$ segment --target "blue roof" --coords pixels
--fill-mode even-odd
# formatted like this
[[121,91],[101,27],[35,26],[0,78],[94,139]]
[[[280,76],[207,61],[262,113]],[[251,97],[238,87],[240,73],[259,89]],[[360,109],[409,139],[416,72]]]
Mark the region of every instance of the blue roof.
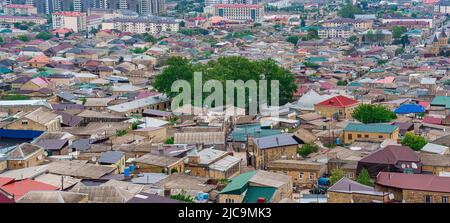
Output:
[[398,127],[394,125],[384,124],[378,124],[380,123],[374,124],[367,124],[353,123],[349,123],[344,129],[344,131],[361,132],[383,133],[391,133],[395,131]]
[[281,130],[277,129],[267,129],[261,128],[261,125],[257,124],[250,124],[248,125],[242,125],[236,126],[236,127],[231,134],[233,141],[240,142],[245,142],[246,140],[246,135],[247,133],[249,137],[254,138],[258,138],[267,136],[276,135],[281,133]]
[[404,105],[400,105],[394,112],[397,114],[402,114],[419,113],[424,113],[425,111],[425,110],[421,105],[417,104],[402,104]]

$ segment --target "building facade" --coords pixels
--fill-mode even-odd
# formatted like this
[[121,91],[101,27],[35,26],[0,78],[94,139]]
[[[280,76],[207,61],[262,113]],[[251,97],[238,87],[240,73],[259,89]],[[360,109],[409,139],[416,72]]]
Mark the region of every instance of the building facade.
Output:
[[150,33],[154,34],[162,32],[170,31],[177,32],[179,29],[179,24],[175,20],[170,18],[154,17],[140,17],[138,18],[118,18],[107,20],[102,23],[102,29],[115,29],[119,30],[123,32],[140,33]]
[[211,6],[213,7],[213,14],[216,16],[224,17],[225,18],[234,21],[250,21],[257,22],[261,21],[264,15],[264,7],[263,5],[255,4],[251,5],[243,4],[219,4]]
[[87,30],[87,26],[86,13],[63,11],[65,12],[56,12],[52,14],[52,23],[53,29],[66,28],[71,29],[75,32],[78,32]]

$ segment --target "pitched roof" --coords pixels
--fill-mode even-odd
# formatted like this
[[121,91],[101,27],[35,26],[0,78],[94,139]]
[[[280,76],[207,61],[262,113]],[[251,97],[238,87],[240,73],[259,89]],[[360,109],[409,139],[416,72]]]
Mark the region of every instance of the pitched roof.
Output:
[[113,164],[120,160],[125,154],[124,152],[116,151],[107,151],[102,153],[101,156],[98,161],[100,163],[104,163]]
[[357,102],[359,101],[340,95],[328,99],[317,104],[316,105],[328,106],[333,107],[346,107],[354,105],[360,102]]
[[251,178],[256,174],[256,171],[251,171],[239,175],[230,179],[231,182],[227,184],[227,186],[219,193],[226,194],[241,194]]
[[450,96],[436,96],[431,102],[430,104],[433,106],[445,106],[446,109],[450,109]]
[[23,160],[27,158],[31,155],[43,149],[42,147],[28,143],[24,143],[17,146],[17,147],[8,153],[8,160]]
[[33,121],[37,123],[44,124],[44,125],[56,119],[59,115],[52,112],[46,109],[42,108],[39,108],[25,115],[24,117]]
[[395,125],[384,124],[380,124],[376,123],[372,124],[352,123],[348,123],[348,124],[344,129],[344,131],[363,132],[383,133],[391,133],[395,131],[398,127]]
[[261,149],[266,149],[271,148],[284,146],[297,145],[298,143],[288,134],[277,134],[279,135],[265,136],[267,137],[258,138],[254,138],[253,141],[256,146]]
[[400,161],[404,161],[419,162],[419,155],[413,150],[408,147],[403,146],[389,145],[384,148],[380,149],[369,155],[360,160],[359,162],[367,163],[386,164],[396,164]]
[[172,165],[180,161],[180,159],[175,157],[165,156],[156,155],[152,154],[146,154],[136,159],[135,162],[141,163],[158,166],[165,167],[171,166]]
[[63,191],[30,191],[27,193],[18,200],[17,199],[17,203],[84,203],[88,201],[88,194],[71,192]]
[[425,108],[418,104],[403,104],[398,107],[398,108],[394,110],[395,113],[400,114],[420,113],[421,113],[425,112]]
[[426,191],[441,192],[450,193],[450,177],[441,177],[433,175],[423,174],[411,174],[388,172],[380,172],[376,178],[376,184],[391,187],[402,189],[417,190]]
[[17,200],[19,199],[28,192],[31,191],[41,190],[40,191],[46,190],[55,191],[53,190],[58,190],[58,188],[48,184],[43,183],[29,179],[24,179],[26,180],[17,181],[1,186],[0,189],[12,196],[14,196],[14,199]]
[[61,150],[67,143],[68,145],[68,139],[41,139],[43,140],[38,140],[40,141],[35,144],[42,147],[46,150]]
[[126,203],[185,203],[182,201],[172,199],[162,196],[154,194],[144,193],[146,192],[141,192],[141,193],[134,195],[134,197],[127,201],[129,202]]
[[327,191],[335,192],[348,193],[354,193],[378,195],[383,194],[383,192],[375,191],[374,187],[372,187],[361,184],[346,177],[344,177],[330,187]]

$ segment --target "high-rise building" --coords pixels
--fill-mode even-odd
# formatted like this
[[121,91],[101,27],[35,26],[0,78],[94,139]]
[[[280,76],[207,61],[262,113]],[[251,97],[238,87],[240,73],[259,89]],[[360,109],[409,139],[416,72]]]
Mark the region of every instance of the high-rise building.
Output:
[[252,5],[250,4],[218,4],[212,6],[213,10],[213,14],[216,16],[224,17],[225,18],[234,21],[251,21],[249,20],[256,22],[261,21],[261,20],[264,15],[264,6],[261,4]]
[[142,15],[157,15],[162,12],[165,11],[165,0],[139,0],[139,14]]

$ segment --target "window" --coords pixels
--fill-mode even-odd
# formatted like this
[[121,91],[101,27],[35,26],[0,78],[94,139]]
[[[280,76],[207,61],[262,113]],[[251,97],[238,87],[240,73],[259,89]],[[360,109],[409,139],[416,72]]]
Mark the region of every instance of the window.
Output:
[[449,203],[448,200],[448,196],[443,196],[442,199],[442,203]]
[[312,174],[309,174],[309,179],[312,180],[314,179],[314,174],[310,173]]
[[378,138],[382,139],[384,137],[381,135],[379,135]]
[[348,140],[352,140],[352,134],[348,134]]
[[358,133],[357,138],[361,138],[362,136],[363,135],[359,134]]
[[226,200],[225,198],[225,203],[234,203],[234,199],[228,198]]
[[304,178],[304,173],[302,172],[300,172],[300,174],[299,178],[302,179]]
[[365,138],[369,138],[369,135],[365,135]]
[[425,203],[432,203],[432,196],[430,195],[425,195]]
[[22,120],[22,125],[28,125],[28,120]]

